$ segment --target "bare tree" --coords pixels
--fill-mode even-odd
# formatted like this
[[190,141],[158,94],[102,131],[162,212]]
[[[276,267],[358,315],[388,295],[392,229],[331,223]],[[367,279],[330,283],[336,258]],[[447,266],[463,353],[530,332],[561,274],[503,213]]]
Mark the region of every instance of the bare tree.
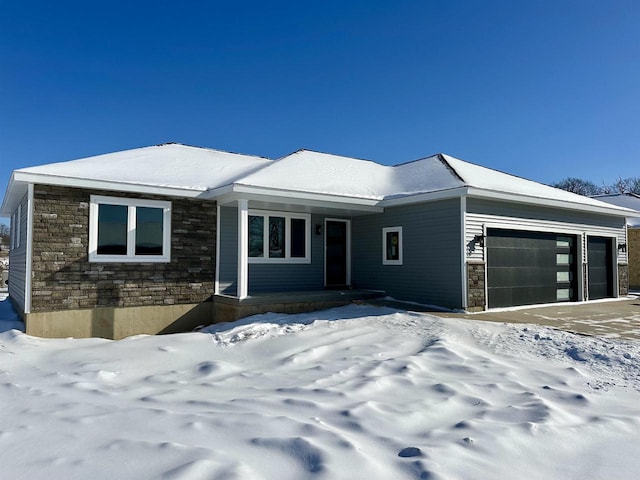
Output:
[[631,177],[625,178],[619,177],[615,183],[609,187],[610,193],[631,193],[640,194],[640,177]]
[[10,230],[8,226],[4,224],[0,224],[0,244],[8,245],[10,241]]
[[587,196],[591,196],[601,194],[629,193],[640,194],[640,177],[631,177],[625,178],[619,177],[617,181],[609,185],[603,183],[600,187],[589,181],[573,177],[568,177],[561,181],[551,185],[558,188],[582,195]]
[[627,192],[629,193],[640,194],[640,177],[631,177],[626,179],[627,187]]
[[601,193],[602,189],[597,186],[593,183],[589,181],[573,177],[565,178],[565,179],[551,185],[554,187],[585,196],[589,196],[596,195]]
[[621,193],[619,194],[625,193],[629,191],[629,184],[630,178],[624,179],[618,176],[618,180],[611,186],[612,191],[616,193]]

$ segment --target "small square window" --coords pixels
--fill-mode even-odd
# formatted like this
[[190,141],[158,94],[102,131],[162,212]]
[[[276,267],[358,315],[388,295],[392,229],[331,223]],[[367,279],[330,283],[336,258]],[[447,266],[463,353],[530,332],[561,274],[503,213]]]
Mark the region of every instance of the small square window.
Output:
[[388,227],[383,229],[383,265],[403,265],[402,227]]

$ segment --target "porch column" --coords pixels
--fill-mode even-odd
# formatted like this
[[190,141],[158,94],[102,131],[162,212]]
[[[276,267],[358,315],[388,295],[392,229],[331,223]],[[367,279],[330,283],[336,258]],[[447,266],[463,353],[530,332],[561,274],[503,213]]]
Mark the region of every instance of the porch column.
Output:
[[248,200],[242,199],[238,201],[238,254],[237,289],[237,298],[242,299],[248,297]]

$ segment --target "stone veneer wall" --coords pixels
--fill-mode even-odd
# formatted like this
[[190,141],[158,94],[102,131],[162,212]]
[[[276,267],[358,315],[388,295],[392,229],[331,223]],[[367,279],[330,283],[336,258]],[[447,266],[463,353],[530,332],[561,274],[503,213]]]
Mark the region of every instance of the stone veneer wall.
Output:
[[627,233],[627,250],[629,270],[629,287],[635,290],[640,290],[640,228],[630,228],[629,226]]
[[629,266],[626,264],[618,264],[618,272],[619,296],[626,296],[629,291]]
[[468,304],[467,309],[470,311],[479,311],[485,309],[485,264],[481,262],[477,263],[467,263],[467,277],[468,281],[467,288]]
[[[127,194],[55,186],[35,185],[34,196],[32,295],[31,311],[36,312],[103,307],[117,307],[192,304],[209,300],[213,292],[215,270],[216,202],[148,195]],[[164,200],[171,200],[172,206],[171,263],[88,263],[89,208],[90,194]]]

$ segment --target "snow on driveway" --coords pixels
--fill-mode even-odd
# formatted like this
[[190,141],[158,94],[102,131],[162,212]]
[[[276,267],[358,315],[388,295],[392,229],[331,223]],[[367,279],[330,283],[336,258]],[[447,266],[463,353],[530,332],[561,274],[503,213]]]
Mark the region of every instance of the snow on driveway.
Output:
[[137,336],[118,341],[98,339],[40,339],[12,330],[0,334],[0,469],[3,478],[129,479],[154,478],[181,479],[494,479],[515,478],[539,479],[634,478],[640,469],[640,345],[632,342],[583,337],[542,327],[462,320],[376,307],[356,305],[299,315],[266,314],[212,327],[203,332],[158,336]]

